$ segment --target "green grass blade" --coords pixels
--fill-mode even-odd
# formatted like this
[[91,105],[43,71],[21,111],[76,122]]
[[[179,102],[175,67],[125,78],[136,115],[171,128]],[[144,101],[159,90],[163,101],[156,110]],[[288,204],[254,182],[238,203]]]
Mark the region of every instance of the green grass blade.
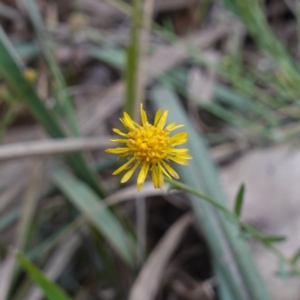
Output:
[[32,42],[22,42],[24,43],[17,44],[15,47],[16,51],[21,58],[32,59],[37,57],[40,53],[40,49],[36,43]]
[[[233,295],[233,300],[247,299],[246,294],[247,292],[243,284],[239,279],[239,275],[230,251],[226,238],[213,208],[208,204],[199,200],[192,195],[188,195],[193,207],[194,212],[197,218],[196,219],[201,229],[205,236],[211,251],[214,264],[219,267],[217,270],[219,275],[225,280],[218,284],[225,284],[224,289],[229,290],[229,293]],[[181,119],[180,115],[182,115],[181,108],[177,105],[175,106],[176,97],[170,89],[161,86],[157,86],[151,92],[151,99],[154,103],[156,108],[169,109],[170,111],[168,119],[168,123],[174,121],[185,124],[189,128],[186,128],[189,133],[189,141],[195,141],[199,138],[196,135],[191,136],[190,128],[189,124]],[[194,152],[191,146],[189,142],[188,146],[193,157],[193,161],[189,166],[179,167],[176,168],[180,176],[181,181],[192,187],[203,190],[205,189],[205,185],[203,182],[202,175],[196,164],[197,154],[202,150],[198,149]],[[230,258],[223,264],[220,259],[222,257],[226,257]]]
[[[52,138],[63,138],[65,135],[58,121],[50,110],[46,108],[42,100],[38,96],[29,82],[24,78],[22,70],[19,65],[15,60],[15,57],[10,54],[14,53],[14,49],[1,26],[0,28],[0,72],[18,96],[27,106],[36,119],[45,129]],[[105,197],[106,195],[104,188],[102,188],[96,175],[89,167],[81,154],[69,154],[67,157],[74,170],[80,178],[89,184],[101,197]]]
[[243,183],[240,188],[236,197],[235,202],[234,211],[238,218],[239,217],[241,216],[242,208],[244,200],[244,197],[245,187]]
[[214,272],[215,272],[218,285],[217,286],[217,293],[220,300],[231,300],[235,299],[228,285],[227,286],[226,276],[223,271],[222,273],[222,268],[214,262],[213,261]]
[[[269,295],[264,286],[255,266],[248,248],[244,241],[239,238],[239,229],[235,224],[231,224],[227,219],[214,209],[205,203],[200,202],[191,196],[193,207],[198,220],[210,247],[213,257],[222,267],[222,272],[225,272],[225,278],[230,289],[235,298],[239,300],[244,299],[262,300],[263,299],[270,300]],[[184,127],[189,134],[189,141],[187,147],[193,157],[193,161],[189,166],[177,167],[182,181],[195,188],[200,189],[224,205],[225,201],[218,179],[217,172],[208,152],[205,139],[195,131],[188,117],[185,113],[176,94],[171,90],[161,86],[152,89],[151,98],[157,108],[169,109],[170,113],[168,119],[168,123],[175,122],[187,125]],[[220,261],[220,257],[228,257],[227,264]]]
[[22,266],[27,272],[35,283],[39,286],[44,293],[47,298],[47,299],[52,300],[72,300],[71,299],[58,285],[51,281],[35,266],[21,253],[20,252],[16,255],[19,262]]
[[277,38],[271,29],[267,21],[265,14],[262,9],[258,0],[226,0],[227,7],[233,8],[234,12],[240,17],[246,26],[249,31],[255,39],[260,47],[268,54],[279,67],[282,73],[283,74],[279,74],[284,77],[284,81],[289,83],[293,88],[298,89],[300,82],[300,77],[295,65],[286,48]]
[[45,28],[40,14],[36,4],[34,0],[23,0],[24,3],[30,18],[37,33],[39,40],[39,44],[45,57],[51,72],[53,79],[53,88],[57,104],[61,112],[66,115],[68,121],[73,134],[76,136],[80,136],[78,125],[68,90],[63,76],[54,56],[54,49],[53,44],[49,37]]
[[300,249],[298,249],[294,254],[291,259],[291,262],[294,264],[296,264],[300,258]]
[[266,235],[266,237],[265,235],[263,239],[265,239],[263,240],[269,243],[276,243],[286,241],[287,237],[286,239],[286,236],[274,235]]
[[[41,175],[42,168],[41,164],[37,164],[34,168],[32,172],[31,179],[23,200],[17,234],[16,238],[15,247],[20,251],[24,253],[26,249],[34,231],[35,224],[34,219],[35,214],[38,202],[37,196]],[[12,268],[12,272],[10,276],[6,276],[6,280],[12,288],[15,284],[17,279],[20,271],[20,266],[14,262]],[[10,291],[10,288],[7,290]]]
[[19,216],[20,214],[20,210],[18,209],[14,209],[14,210],[8,213],[7,213],[1,217],[0,222],[0,233],[7,228],[12,225]]
[[10,85],[17,93],[20,98],[22,98],[38,121],[40,123],[44,126],[51,136],[56,137],[63,137],[64,135],[62,131],[54,117],[51,112],[47,110],[42,101],[40,100],[29,82],[24,78],[22,70],[13,55],[10,54],[14,52],[14,49],[1,26],[0,28],[0,71],[1,73]]
[[282,281],[287,281],[289,278],[291,274],[290,273],[287,268],[286,263],[286,262],[281,259],[279,259],[278,264],[278,269],[276,273],[276,275],[278,275]]
[[97,59],[108,64],[113,67],[117,68],[118,69],[124,70],[126,65],[126,60],[125,51],[116,47],[108,46],[101,47],[97,46],[86,47],[86,53],[92,57]]
[[132,246],[132,242],[125,232],[125,231],[117,221],[111,211],[103,206],[99,200],[98,196],[85,184],[72,176],[61,168],[57,167],[52,170],[51,175],[52,179],[55,184],[75,206],[79,211],[83,213],[98,230],[99,232],[103,234],[123,260],[129,265],[133,266]]
[[[251,100],[228,88],[222,85],[216,85],[214,99],[214,101],[208,105],[202,105],[203,108],[215,115],[229,124],[239,128],[245,129],[268,140],[272,139],[272,135],[269,129],[264,125],[257,124],[255,121],[248,120],[248,114],[250,109],[252,118],[265,118],[267,122],[271,124],[279,122],[276,114],[274,114],[261,103],[251,102]],[[124,51],[115,47],[94,47],[96,46],[86,48],[86,53],[95,58],[123,71],[125,66],[125,58]],[[187,74],[186,70],[179,68],[159,77],[158,80],[168,86],[172,87],[178,91],[178,93],[184,97],[189,97],[186,87]],[[238,110],[237,114],[225,108],[222,104],[229,105],[233,108]],[[193,96],[192,99],[196,102],[201,98]],[[113,59],[114,54],[117,59]]]
[[130,44],[127,51],[126,79],[126,91],[125,110],[132,118],[135,114],[136,106],[136,101],[139,101],[136,98],[136,87],[138,70],[139,56],[139,40],[140,8],[140,0],[134,0],[133,3],[132,16],[132,20],[131,37]]

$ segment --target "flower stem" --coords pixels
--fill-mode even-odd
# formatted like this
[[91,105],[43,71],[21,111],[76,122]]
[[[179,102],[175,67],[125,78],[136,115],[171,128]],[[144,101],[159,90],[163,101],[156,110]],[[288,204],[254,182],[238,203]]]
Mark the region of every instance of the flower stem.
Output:
[[131,38],[129,46],[127,50],[127,57],[126,80],[126,90],[125,107],[125,111],[133,118],[134,111],[136,106],[136,87],[137,77],[139,65],[139,34],[140,30],[139,27],[141,15],[140,12],[141,0],[133,0],[132,18],[131,33]]
[[169,178],[165,177],[166,182],[170,183],[172,189],[178,189],[183,190],[192,194],[211,204],[220,211],[226,214],[229,218],[231,220],[238,224],[241,230],[250,234],[254,238],[271,251],[282,261],[288,265],[292,268],[290,269],[291,273],[300,276],[300,270],[293,264],[293,260],[285,256],[279,249],[275,247],[271,241],[267,240],[267,236],[260,232],[252,226],[241,221],[235,213],[231,212],[228,208],[224,206],[214,199],[207,195],[185,184],[178,181],[173,180]]

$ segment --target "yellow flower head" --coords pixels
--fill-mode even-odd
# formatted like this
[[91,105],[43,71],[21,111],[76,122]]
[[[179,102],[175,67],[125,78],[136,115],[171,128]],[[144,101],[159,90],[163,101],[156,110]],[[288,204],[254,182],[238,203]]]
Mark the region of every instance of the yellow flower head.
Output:
[[37,78],[37,73],[34,69],[28,68],[23,72],[23,74],[26,80],[30,83],[34,83]]
[[176,146],[186,143],[188,134],[187,132],[182,132],[173,136],[169,136],[173,130],[183,127],[185,125],[178,125],[174,122],[165,127],[168,111],[166,109],[163,113],[160,108],[156,113],[153,125],[148,123],[147,116],[141,104],[141,114],[142,126],[133,121],[128,114],[124,111],[124,117],[119,119],[128,130],[128,133],[124,133],[114,127],[113,131],[124,138],[122,139],[110,140],[113,142],[125,144],[125,147],[119,147],[105,150],[110,153],[118,154],[122,157],[128,157],[128,161],[114,172],[113,175],[118,174],[124,170],[129,169],[121,179],[121,183],[128,181],[139,166],[140,170],[137,181],[137,189],[140,190],[145,180],[149,170],[151,170],[153,183],[155,188],[161,188],[164,183],[164,175],[178,179],[179,177],[175,170],[167,163],[172,161],[185,166],[189,163],[185,160],[193,158],[187,154],[188,149],[175,149]]

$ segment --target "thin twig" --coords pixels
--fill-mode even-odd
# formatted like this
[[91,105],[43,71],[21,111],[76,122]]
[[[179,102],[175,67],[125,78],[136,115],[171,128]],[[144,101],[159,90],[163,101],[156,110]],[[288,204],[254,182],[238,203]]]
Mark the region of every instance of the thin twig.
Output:
[[187,213],[175,222],[172,226],[166,233],[151,253],[144,266],[141,270],[134,283],[131,289],[129,296],[129,300],[153,300],[157,294],[160,285],[163,278],[166,266],[172,255],[182,239],[187,228],[191,225],[193,221],[193,217],[191,213]]
[[109,141],[110,137],[102,137],[100,138],[80,138],[76,139],[72,138],[68,139],[46,140],[13,144],[5,145],[0,147],[0,161],[9,160],[19,158],[31,157],[36,156],[52,155],[63,154],[73,152],[77,152],[89,150],[101,149],[106,148],[112,146],[112,143]]
[[252,226],[247,224],[240,220],[238,216],[235,215],[235,213],[231,212],[228,208],[209,196],[183,183],[165,177],[165,181],[171,184],[171,187],[176,189],[183,190],[196,196],[212,205],[217,209],[225,214],[231,221],[236,223],[241,229],[247,232],[255,239],[259,242],[266,248],[270,250],[277,258],[289,266],[291,273],[300,276],[300,270],[292,259],[288,258],[280,249],[274,246],[275,242],[269,241],[267,236],[257,230]]

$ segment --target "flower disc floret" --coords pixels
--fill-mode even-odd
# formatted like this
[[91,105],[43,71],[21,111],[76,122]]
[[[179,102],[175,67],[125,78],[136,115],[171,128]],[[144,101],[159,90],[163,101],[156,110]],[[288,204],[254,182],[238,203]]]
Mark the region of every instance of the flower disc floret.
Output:
[[187,132],[182,132],[170,137],[170,133],[174,130],[184,126],[185,125],[178,125],[174,122],[165,127],[168,111],[157,110],[153,125],[148,123],[147,116],[141,105],[141,112],[142,126],[133,121],[128,114],[124,111],[124,117],[120,119],[124,126],[128,129],[129,133],[124,133],[115,127],[112,131],[123,137],[123,139],[115,139],[110,141],[123,144],[127,147],[120,147],[107,149],[106,152],[120,155],[122,157],[127,157],[129,160],[112,174],[116,175],[127,169],[129,169],[122,178],[121,181],[123,183],[129,180],[139,166],[140,170],[137,180],[137,188],[140,190],[150,169],[152,174],[152,179],[155,188],[161,188],[164,183],[164,175],[170,178],[172,177],[178,179],[179,175],[169,164],[170,161],[184,165],[188,164],[187,159],[193,158],[187,154],[188,149],[178,148],[177,150],[176,146],[181,145],[187,142]]
[[169,132],[165,131],[161,129],[157,128],[150,124],[147,124],[142,127],[136,129],[128,134],[128,141],[127,145],[133,154],[136,159],[141,163],[148,162],[154,165],[158,163],[167,156],[168,151],[170,146]]

